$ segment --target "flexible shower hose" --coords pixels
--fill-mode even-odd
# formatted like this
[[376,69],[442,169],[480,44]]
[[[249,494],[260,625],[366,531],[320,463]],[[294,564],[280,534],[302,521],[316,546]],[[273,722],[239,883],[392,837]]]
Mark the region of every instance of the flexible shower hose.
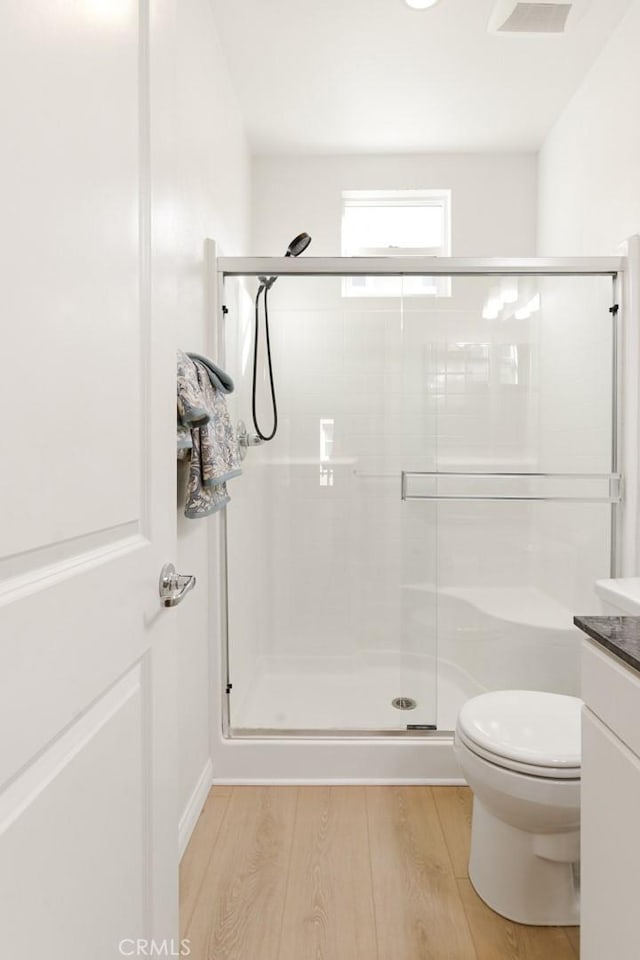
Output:
[[[256,295],[255,308],[254,342],[252,388],[252,415],[254,427],[257,434],[263,441],[270,441],[276,435],[278,424],[278,415],[271,354],[268,309],[268,299],[269,281],[261,285]],[[260,295],[264,291],[265,335],[266,345],[267,365],[272,403],[273,423],[271,433],[267,434],[261,428],[258,422],[256,397],[257,389],[258,348],[259,334],[259,309]]]

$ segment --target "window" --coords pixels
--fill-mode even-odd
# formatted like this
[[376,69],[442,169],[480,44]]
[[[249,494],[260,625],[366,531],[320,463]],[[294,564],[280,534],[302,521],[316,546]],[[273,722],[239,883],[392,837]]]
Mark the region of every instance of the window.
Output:
[[[411,190],[407,191],[343,191],[342,252],[343,256],[448,256],[450,252],[450,190]],[[382,297],[407,295],[416,296],[450,296],[450,277],[346,277],[343,282],[343,296],[359,296]]]

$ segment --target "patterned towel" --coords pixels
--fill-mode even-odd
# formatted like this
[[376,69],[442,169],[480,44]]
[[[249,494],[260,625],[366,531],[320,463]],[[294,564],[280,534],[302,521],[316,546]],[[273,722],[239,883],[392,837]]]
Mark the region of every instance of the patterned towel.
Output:
[[190,352],[187,354],[193,361],[199,361],[207,370],[208,375],[213,387],[220,390],[226,394],[233,392],[234,388],[234,384],[232,378],[221,368],[211,360],[205,356],[197,353]]
[[207,368],[199,361],[191,360],[183,351],[178,351],[177,358],[178,459],[186,459],[190,451],[190,462],[185,515],[189,518],[198,518],[210,515],[224,507],[230,501],[225,482],[241,473],[238,447],[228,413],[224,394],[214,387]]

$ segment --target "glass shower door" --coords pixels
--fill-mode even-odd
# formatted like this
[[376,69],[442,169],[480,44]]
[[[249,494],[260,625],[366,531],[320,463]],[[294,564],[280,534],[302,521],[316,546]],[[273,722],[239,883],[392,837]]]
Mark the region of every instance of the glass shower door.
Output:
[[[401,298],[346,297],[340,278],[281,278],[270,295],[271,336],[281,424],[274,442],[250,449],[241,479],[234,481],[227,521],[229,624],[230,728],[235,731],[400,731],[435,728],[437,708],[435,507],[417,509],[400,498],[400,474],[406,462],[433,464],[434,419],[431,410],[407,417],[419,381],[406,377]],[[227,303],[225,363],[237,384],[234,415],[250,423],[250,353],[252,293],[238,280]]]

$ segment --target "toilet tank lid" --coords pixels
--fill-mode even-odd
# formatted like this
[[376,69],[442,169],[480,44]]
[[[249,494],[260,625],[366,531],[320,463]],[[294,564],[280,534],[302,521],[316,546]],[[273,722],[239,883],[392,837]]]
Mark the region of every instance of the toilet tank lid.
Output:
[[483,748],[499,756],[543,767],[579,768],[581,763],[581,715],[582,701],[575,697],[536,691],[507,690],[485,693],[466,702],[460,711],[458,723],[466,736]]
[[605,579],[595,582],[595,590],[598,596],[610,606],[624,614],[634,616],[640,615],[640,578],[630,578]]

